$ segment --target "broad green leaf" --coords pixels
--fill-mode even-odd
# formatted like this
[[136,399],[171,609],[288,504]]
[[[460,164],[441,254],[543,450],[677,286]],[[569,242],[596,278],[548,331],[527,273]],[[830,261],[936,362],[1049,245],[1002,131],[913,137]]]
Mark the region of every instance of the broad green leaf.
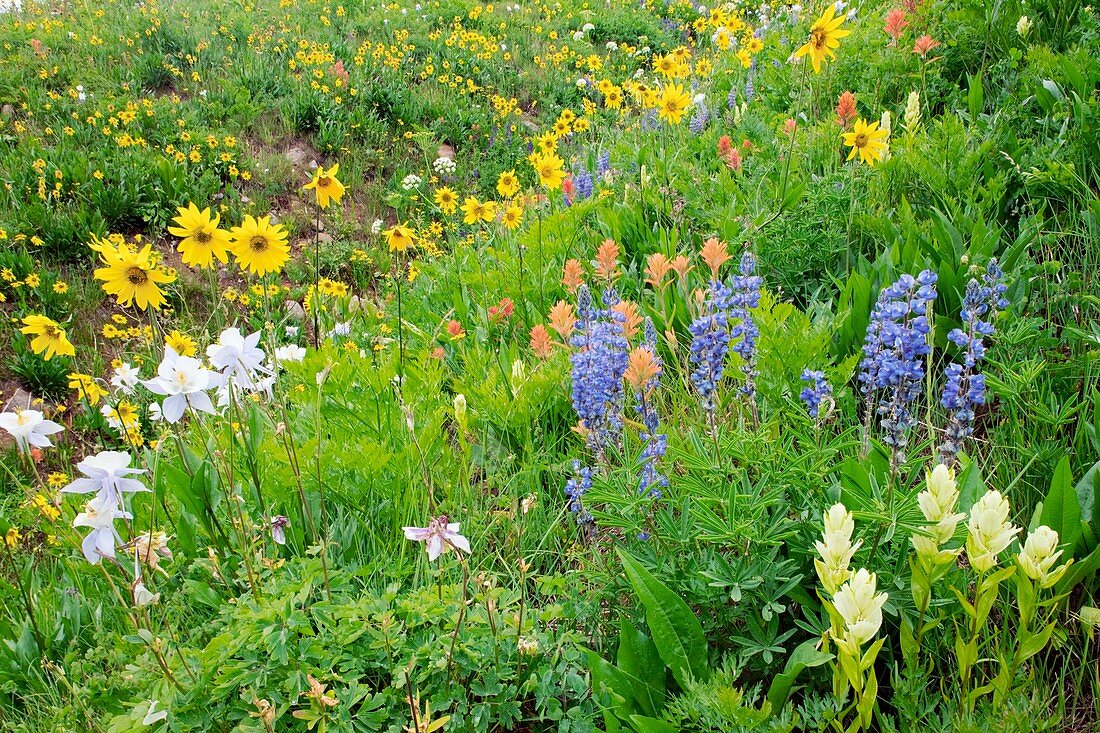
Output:
[[773,715],[781,711],[799,674],[805,669],[819,666],[832,660],[835,655],[816,649],[820,639],[810,639],[797,646],[788,659],[783,672],[774,677],[767,693],[767,699],[771,703]]
[[676,733],[679,729],[666,721],[656,718],[633,715],[630,718],[630,722],[633,728],[639,733]]
[[699,621],[685,602],[658,580],[635,559],[619,549],[619,554],[629,581],[645,607],[647,621],[652,635],[652,639],[662,659],[672,671],[674,678],[685,689],[691,679],[703,681],[709,678],[706,641]]
[[617,657],[618,667],[630,677],[635,698],[646,713],[651,716],[660,712],[664,706],[666,667],[651,639],[636,628],[624,617],[621,622],[620,639]]
[[1043,502],[1043,510],[1041,516],[1041,523],[1058,532],[1061,543],[1068,547],[1067,556],[1072,556],[1073,550],[1080,535],[1082,512],[1077,493],[1072,485],[1070,464],[1068,456],[1064,456],[1056,466],[1050,488]]

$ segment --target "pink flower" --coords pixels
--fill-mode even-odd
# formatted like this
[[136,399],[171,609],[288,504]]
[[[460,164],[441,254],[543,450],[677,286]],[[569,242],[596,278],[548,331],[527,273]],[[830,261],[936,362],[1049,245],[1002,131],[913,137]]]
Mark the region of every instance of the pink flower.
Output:
[[846,91],[840,95],[836,109],[839,125],[845,128],[855,119],[857,112],[855,95],[850,91]]
[[886,33],[893,39],[891,45],[895,45],[904,30],[909,24],[907,19],[905,10],[900,8],[895,8],[889,12],[886,17],[885,28]]
[[471,553],[471,549],[468,539],[459,534],[460,523],[449,523],[447,515],[442,515],[431,520],[426,528],[410,527],[402,528],[407,539],[419,542],[426,542],[429,561],[436,561],[447,549],[453,549],[459,552]]
[[913,53],[919,55],[922,59],[926,58],[928,53],[937,47],[942,44],[926,34],[917,39],[913,47]]

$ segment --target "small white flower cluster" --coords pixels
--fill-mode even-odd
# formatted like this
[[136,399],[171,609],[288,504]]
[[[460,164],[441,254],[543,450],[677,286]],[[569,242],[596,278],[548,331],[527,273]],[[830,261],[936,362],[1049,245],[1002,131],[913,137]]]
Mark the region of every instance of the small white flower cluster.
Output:
[[415,174],[409,174],[403,178],[401,185],[405,191],[411,191],[419,188],[422,183],[422,178]]
[[457,165],[451,157],[441,156],[434,161],[432,165],[433,170],[439,175],[453,175],[457,169]]

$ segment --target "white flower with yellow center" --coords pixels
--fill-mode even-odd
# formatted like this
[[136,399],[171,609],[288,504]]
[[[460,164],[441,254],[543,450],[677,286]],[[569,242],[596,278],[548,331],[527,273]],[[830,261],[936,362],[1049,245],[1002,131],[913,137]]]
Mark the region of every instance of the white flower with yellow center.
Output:
[[15,441],[20,452],[27,453],[32,447],[41,448],[52,447],[52,443],[47,436],[63,431],[63,426],[50,420],[45,419],[41,411],[26,409],[0,414],[0,427],[10,434]]

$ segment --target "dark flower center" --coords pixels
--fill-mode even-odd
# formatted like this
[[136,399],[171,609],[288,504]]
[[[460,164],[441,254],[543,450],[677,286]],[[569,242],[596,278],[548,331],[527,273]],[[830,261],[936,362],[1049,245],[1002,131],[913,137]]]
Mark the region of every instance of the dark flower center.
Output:
[[138,287],[148,281],[148,273],[143,269],[134,265],[127,271],[127,277],[130,283]]
[[269,247],[269,243],[265,236],[257,235],[250,240],[250,246],[253,251],[258,253],[266,251]]
[[209,243],[212,239],[212,235],[208,232],[203,229],[196,232],[194,236],[197,242],[201,244],[205,244]]

